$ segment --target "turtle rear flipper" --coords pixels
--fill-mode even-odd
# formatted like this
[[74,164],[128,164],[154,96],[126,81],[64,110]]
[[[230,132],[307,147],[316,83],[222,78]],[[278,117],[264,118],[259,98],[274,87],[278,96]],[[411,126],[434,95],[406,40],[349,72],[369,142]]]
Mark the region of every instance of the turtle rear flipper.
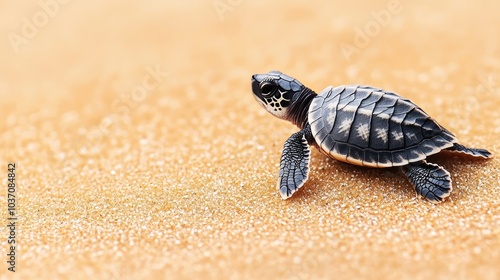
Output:
[[441,202],[445,198],[449,196],[452,190],[452,184],[449,172],[440,166],[435,164],[429,163],[425,161],[419,161],[421,162],[412,163],[408,165],[401,167],[401,169],[415,187],[416,192],[433,203]]
[[448,148],[448,150],[467,154],[476,157],[491,158],[493,155],[489,151],[485,149],[473,148],[469,148],[455,142],[453,147]]
[[306,134],[311,132],[308,124],[307,127],[300,131],[291,135],[285,142],[281,158],[278,184],[278,188],[282,198],[287,199],[303,185],[308,178],[310,157],[310,148],[307,140],[306,139]]

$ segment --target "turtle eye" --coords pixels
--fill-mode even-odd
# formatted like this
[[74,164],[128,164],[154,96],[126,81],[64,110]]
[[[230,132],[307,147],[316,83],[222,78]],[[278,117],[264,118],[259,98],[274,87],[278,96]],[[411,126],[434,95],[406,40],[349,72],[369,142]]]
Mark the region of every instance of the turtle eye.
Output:
[[270,96],[271,95],[275,92],[277,87],[275,83],[269,81],[265,81],[267,82],[262,83],[261,88],[261,92],[264,97]]

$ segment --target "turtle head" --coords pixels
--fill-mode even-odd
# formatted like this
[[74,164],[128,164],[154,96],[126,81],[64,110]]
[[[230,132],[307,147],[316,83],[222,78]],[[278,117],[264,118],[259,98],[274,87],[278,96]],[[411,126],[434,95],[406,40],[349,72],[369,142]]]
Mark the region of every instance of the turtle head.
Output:
[[277,71],[272,71],[266,74],[256,74],[252,76],[252,89],[254,96],[258,103],[262,105],[268,112],[281,119],[290,120],[294,117],[291,114],[290,109],[294,104],[300,100],[300,96],[305,88],[300,82],[289,76]]

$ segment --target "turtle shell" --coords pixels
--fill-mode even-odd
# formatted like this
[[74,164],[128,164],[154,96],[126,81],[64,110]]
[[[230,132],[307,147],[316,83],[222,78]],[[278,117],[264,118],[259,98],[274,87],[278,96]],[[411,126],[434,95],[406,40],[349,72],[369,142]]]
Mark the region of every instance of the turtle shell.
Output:
[[441,126],[420,108],[409,100],[403,98],[397,94],[368,86],[348,85],[349,86],[328,87],[321,92],[311,103],[308,114],[308,118],[312,133],[320,150],[335,159],[357,165],[376,167],[383,167],[400,166],[425,159],[428,156],[450,147],[459,142],[453,134]]

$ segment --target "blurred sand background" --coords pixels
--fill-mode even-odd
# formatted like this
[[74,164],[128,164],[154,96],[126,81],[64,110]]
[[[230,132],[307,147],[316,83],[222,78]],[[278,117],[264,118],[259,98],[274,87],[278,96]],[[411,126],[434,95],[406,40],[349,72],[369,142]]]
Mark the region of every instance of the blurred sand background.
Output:
[[[114,1],[0,1],[0,84],[1,178],[6,186],[7,161],[17,162],[19,228],[17,273],[7,271],[6,256],[1,258],[0,279],[432,279],[500,279],[500,142],[500,2],[491,1],[316,1],[312,4],[305,1]],[[282,144],[297,128],[273,117],[254,102],[250,89],[250,75],[276,69],[288,73],[319,93],[326,86],[352,83],[373,85],[396,91],[417,103],[469,146],[487,148],[498,156],[486,162],[446,152],[430,159],[451,171],[455,191],[445,203],[432,205],[416,197],[408,182],[393,169],[377,170],[350,166],[325,157],[314,149],[309,182],[292,199],[282,202],[275,187]],[[7,252],[7,228],[1,227],[1,252]],[[2,190],[0,210],[6,222],[6,188]]]

